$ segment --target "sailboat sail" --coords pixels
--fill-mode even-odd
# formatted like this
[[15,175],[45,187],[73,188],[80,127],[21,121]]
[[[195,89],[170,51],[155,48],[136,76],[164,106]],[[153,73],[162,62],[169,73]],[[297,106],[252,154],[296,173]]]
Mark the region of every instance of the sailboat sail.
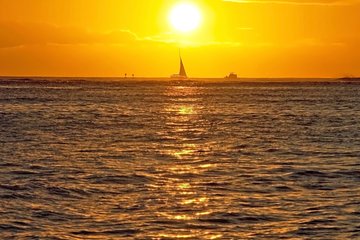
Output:
[[186,71],[181,57],[180,58],[180,67],[179,76],[186,77],[187,77]]
[[174,74],[170,76],[172,77],[170,78],[180,80],[188,79],[187,75],[182,59],[180,51],[179,50],[180,65],[180,69],[178,74]]

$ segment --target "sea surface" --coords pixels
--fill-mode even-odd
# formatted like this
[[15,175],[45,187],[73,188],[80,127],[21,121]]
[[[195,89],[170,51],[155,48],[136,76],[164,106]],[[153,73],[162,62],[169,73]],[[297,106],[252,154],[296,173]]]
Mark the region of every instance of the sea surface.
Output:
[[278,83],[152,82],[118,82],[90,80],[73,80],[5,79],[0,80],[0,239],[360,239],[360,84],[332,83]]

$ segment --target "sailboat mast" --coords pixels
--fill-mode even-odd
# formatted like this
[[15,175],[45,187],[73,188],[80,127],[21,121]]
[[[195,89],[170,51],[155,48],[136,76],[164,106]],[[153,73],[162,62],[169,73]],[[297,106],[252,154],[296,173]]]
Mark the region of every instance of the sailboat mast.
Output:
[[181,54],[181,50],[179,49],[180,66],[180,68],[179,75],[185,77],[187,77],[186,71],[182,60]]

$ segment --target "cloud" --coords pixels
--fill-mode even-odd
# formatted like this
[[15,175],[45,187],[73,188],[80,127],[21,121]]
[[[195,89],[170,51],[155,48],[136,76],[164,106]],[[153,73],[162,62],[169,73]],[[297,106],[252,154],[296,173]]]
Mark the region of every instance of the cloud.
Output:
[[342,47],[346,46],[346,43],[339,41],[326,41],[321,39],[313,38],[302,38],[289,43],[284,46],[287,47],[333,47],[331,48],[338,47]]
[[139,40],[139,37],[134,33],[128,30],[116,30],[108,32],[96,32],[88,31],[85,29],[73,27],[62,27],[46,23],[32,22],[0,22],[0,44],[0,48],[6,48],[17,47],[27,45],[57,44],[128,44]]
[[[173,32],[165,32],[157,35],[149,36],[141,38],[137,38],[137,41],[144,43],[153,44],[161,44],[178,45],[190,47],[202,47],[213,46],[234,47],[238,47],[243,45],[243,43],[242,42],[232,41],[218,41],[212,40],[199,39],[196,37],[185,38],[179,37],[179,35]],[[241,30],[253,30],[250,28],[241,28]]]
[[222,0],[225,2],[231,2],[249,4],[270,4],[291,5],[295,5],[316,6],[348,6],[360,3],[360,0],[338,0],[336,1],[332,0],[316,1],[312,1],[308,0],[308,1],[288,0]]
[[99,32],[89,31],[83,28],[58,26],[52,24],[37,22],[21,22],[17,21],[7,22],[2,21],[0,25],[0,49],[22,47],[20,46],[39,45],[90,45],[94,44],[115,45],[130,45],[139,43],[146,44],[158,44],[179,45],[191,47],[213,46],[236,47],[241,46],[242,43],[230,41],[203,41],[196,39],[181,39],[177,34],[172,32],[162,33],[157,35],[141,37],[129,30],[117,30],[106,32]]

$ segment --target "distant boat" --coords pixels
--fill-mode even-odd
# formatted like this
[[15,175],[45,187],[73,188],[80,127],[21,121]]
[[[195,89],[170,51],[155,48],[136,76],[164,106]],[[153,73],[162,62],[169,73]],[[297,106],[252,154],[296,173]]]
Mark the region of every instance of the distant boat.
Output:
[[179,52],[180,64],[180,69],[178,74],[175,74],[171,75],[172,80],[173,79],[180,80],[184,80],[188,79],[188,75],[187,77],[186,71],[182,60],[181,54]]
[[237,79],[238,78],[237,74],[232,72],[233,73],[230,73],[227,77],[226,75],[225,79]]

